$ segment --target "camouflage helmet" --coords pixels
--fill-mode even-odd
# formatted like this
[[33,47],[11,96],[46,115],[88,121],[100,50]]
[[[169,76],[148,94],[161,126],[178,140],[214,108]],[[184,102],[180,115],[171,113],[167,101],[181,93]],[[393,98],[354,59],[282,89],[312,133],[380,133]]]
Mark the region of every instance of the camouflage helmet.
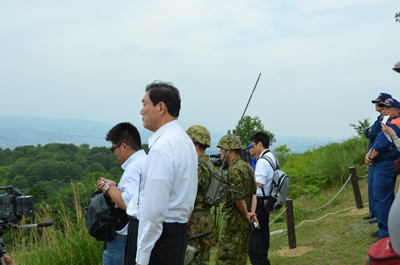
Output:
[[[217,147],[222,148],[223,148],[226,150],[228,150],[231,143],[234,135],[224,135],[220,140],[217,146]],[[238,149],[242,149],[242,145],[240,139],[236,136],[234,139],[233,143],[231,147],[232,150]]]
[[196,142],[205,146],[206,147],[210,147],[211,138],[210,136],[210,132],[205,127],[198,125],[192,125],[186,132],[191,140],[192,138],[192,140],[195,144]]

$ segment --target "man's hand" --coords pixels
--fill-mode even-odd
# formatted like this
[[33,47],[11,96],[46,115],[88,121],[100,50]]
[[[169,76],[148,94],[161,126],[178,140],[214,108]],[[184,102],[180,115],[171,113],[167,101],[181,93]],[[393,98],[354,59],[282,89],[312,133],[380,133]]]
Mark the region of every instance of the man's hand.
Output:
[[368,165],[373,164],[373,160],[370,159],[369,156],[370,158],[370,153],[367,153],[365,156],[365,164]]
[[255,228],[260,229],[260,227],[257,217],[258,216],[254,213],[250,213],[251,215],[250,221],[250,225],[253,231],[254,229],[253,223],[255,222],[259,225]]
[[397,137],[397,136],[394,130],[390,127],[381,122],[380,122],[382,126],[382,131],[388,134],[393,138]]
[[[98,179],[97,187],[100,189],[102,189],[104,194],[108,196],[107,191],[105,191],[105,185],[108,184],[110,186],[114,185],[115,187],[116,185],[116,183],[114,181],[106,179],[106,178],[101,177],[99,181]],[[104,185],[103,183],[104,181]]]
[[250,225],[253,223],[254,218],[255,218],[255,220],[257,215],[255,213],[251,212],[247,212],[246,219]]
[[5,254],[3,254],[4,262],[5,260],[6,265],[16,265],[15,261]]

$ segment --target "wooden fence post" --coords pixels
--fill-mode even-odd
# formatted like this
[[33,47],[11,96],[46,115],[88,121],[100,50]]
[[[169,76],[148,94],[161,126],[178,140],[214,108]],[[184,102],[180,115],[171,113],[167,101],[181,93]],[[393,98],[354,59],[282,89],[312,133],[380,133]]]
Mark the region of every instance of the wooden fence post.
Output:
[[362,199],[359,187],[358,180],[358,176],[357,176],[355,167],[349,167],[349,171],[351,175],[351,181],[355,198],[356,204],[358,209],[362,209],[363,207]]
[[288,235],[289,249],[293,249],[297,247],[296,244],[295,226],[294,223],[293,204],[292,199],[287,199],[285,203],[286,207],[286,213],[287,227]]

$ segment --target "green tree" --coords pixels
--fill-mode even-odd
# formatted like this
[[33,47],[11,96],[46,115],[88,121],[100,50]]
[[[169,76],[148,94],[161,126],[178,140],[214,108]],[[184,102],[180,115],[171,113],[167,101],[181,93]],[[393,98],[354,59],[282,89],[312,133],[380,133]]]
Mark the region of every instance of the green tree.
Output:
[[7,157],[6,152],[5,150],[1,150],[1,147],[0,150],[0,166],[5,166],[7,163]]
[[24,189],[28,187],[28,183],[26,177],[21,175],[17,175],[17,177],[16,175],[12,181],[12,185],[18,187],[20,189]]
[[148,144],[142,144],[141,147],[146,153],[147,155],[149,151],[149,149]]
[[364,118],[361,122],[360,120],[356,121],[359,123],[357,125],[355,124],[350,123],[349,126],[355,129],[355,130],[359,136],[363,136],[364,134],[365,129],[369,128],[370,126],[369,118]]
[[23,174],[26,169],[30,164],[30,160],[26,158],[20,158],[15,162],[13,166],[10,170],[7,176],[7,178],[11,180],[17,175],[23,175]]
[[395,18],[396,22],[399,22],[400,24],[400,12],[398,12],[395,14]]
[[[270,139],[270,145],[272,145],[275,141],[276,143],[275,135],[271,132],[270,131],[265,129],[259,117],[256,116],[252,118],[252,117],[246,115],[243,119],[242,123],[237,134],[238,138],[241,140],[243,147],[247,146],[250,142],[250,138],[256,133],[262,131],[260,132],[264,132],[269,135]],[[231,130],[228,130],[227,134],[234,134],[236,133],[236,129]],[[239,124],[240,120],[238,123]]]
[[103,173],[107,173],[107,171],[102,164],[98,163],[95,163],[91,164],[88,168],[88,173],[98,172]]
[[36,184],[31,187],[28,193],[29,195],[33,195],[35,203],[36,202],[37,202],[47,199],[47,193],[45,189],[41,186]]

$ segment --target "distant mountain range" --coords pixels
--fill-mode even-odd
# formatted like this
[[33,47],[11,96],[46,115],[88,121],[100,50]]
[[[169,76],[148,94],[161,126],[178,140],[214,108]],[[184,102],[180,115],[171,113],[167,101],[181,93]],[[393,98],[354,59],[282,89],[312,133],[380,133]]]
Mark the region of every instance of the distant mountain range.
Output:
[[[69,119],[43,118],[18,116],[4,116],[0,115],[0,148],[4,149],[8,148],[13,149],[18,146],[54,143],[72,143],[78,146],[84,143],[89,144],[91,147],[96,146],[110,146],[109,142],[105,141],[106,134],[114,125],[106,123],[93,121]],[[309,149],[315,148],[328,143],[328,140],[320,139],[292,138],[277,136],[278,142],[273,144],[272,149],[285,143],[293,152],[301,153]],[[211,148],[207,149],[207,154],[214,154],[219,152],[219,149],[215,147],[219,139],[226,133],[218,132],[211,132],[212,137]],[[143,143],[147,143],[147,139],[151,136],[152,132],[147,130],[142,127],[138,127]]]

